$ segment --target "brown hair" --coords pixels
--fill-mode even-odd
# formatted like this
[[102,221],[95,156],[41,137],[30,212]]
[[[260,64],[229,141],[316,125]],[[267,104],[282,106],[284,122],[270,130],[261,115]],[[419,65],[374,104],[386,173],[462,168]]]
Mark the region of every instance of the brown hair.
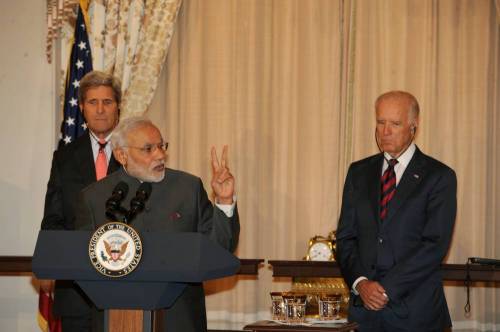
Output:
[[120,104],[121,100],[121,83],[119,79],[110,74],[100,71],[92,71],[88,73],[81,79],[78,94],[78,100],[81,106],[83,105],[84,99],[86,94],[89,89],[98,87],[103,86],[110,87],[113,91],[114,98],[118,105]]

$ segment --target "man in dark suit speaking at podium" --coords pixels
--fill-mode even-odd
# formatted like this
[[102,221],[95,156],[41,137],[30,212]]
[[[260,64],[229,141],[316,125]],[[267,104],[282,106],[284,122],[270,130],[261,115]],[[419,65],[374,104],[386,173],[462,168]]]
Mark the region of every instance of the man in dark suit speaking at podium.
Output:
[[413,142],[418,124],[419,107],[414,95],[400,91],[392,91],[380,96],[376,102],[376,140],[381,153],[353,163],[349,168],[345,183],[341,213],[337,233],[337,257],[343,277],[352,291],[349,309],[349,320],[357,322],[361,331],[412,331],[419,332],[440,331],[452,325],[443,289],[440,265],[448,250],[453,230],[456,213],[456,176],[454,171],[442,163],[422,153]]
[[[175,232],[197,232],[205,234],[211,239],[230,251],[235,251],[238,242],[240,226],[234,195],[235,180],[229,170],[227,160],[227,145],[223,150],[220,161],[214,147],[211,152],[213,175],[211,185],[215,198],[215,208],[211,203],[200,179],[187,173],[165,167],[168,143],[164,141],[158,128],[150,121],[141,117],[133,117],[121,121],[114,131],[111,138],[114,156],[122,166],[118,171],[91,185],[82,191],[82,199],[77,208],[76,227],[80,229],[94,229],[107,221],[105,202],[119,183],[124,182],[129,188],[127,196],[123,200],[123,205],[127,207],[143,182],[151,183],[151,192],[143,211],[130,221],[130,225],[140,232],[163,230]],[[207,330],[204,290],[201,284],[190,284],[172,306],[165,312],[165,326],[167,331],[198,332]]]

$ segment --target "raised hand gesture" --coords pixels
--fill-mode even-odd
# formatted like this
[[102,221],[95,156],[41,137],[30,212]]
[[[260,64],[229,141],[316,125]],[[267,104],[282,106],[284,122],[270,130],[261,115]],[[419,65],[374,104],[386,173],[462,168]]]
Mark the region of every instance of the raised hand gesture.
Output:
[[223,204],[232,204],[233,200],[235,181],[233,176],[230,172],[228,167],[227,156],[228,147],[226,144],[223,148],[222,154],[220,162],[219,161],[215,147],[211,147],[212,178],[211,183],[212,189],[216,197],[216,203]]

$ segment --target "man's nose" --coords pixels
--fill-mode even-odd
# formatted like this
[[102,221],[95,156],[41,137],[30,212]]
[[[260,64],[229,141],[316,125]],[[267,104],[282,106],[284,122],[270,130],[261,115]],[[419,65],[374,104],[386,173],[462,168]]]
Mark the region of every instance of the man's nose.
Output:
[[390,135],[391,133],[391,131],[390,126],[386,125],[383,128],[383,134],[386,135]]
[[103,113],[105,108],[104,107],[104,103],[102,102],[98,102],[97,105],[97,112],[99,113]]
[[167,153],[164,149],[157,147],[156,148],[153,152],[154,158],[158,160],[160,159],[164,159],[166,157],[166,153]]

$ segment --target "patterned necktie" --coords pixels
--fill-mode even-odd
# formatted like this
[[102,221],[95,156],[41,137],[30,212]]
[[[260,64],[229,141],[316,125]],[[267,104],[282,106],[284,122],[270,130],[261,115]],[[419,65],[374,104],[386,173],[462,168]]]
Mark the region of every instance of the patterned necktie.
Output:
[[96,172],[96,177],[97,181],[98,181],[106,176],[107,172],[107,160],[106,156],[105,149],[107,143],[106,141],[101,139],[98,143],[99,145],[99,149],[95,164]]
[[385,219],[388,213],[388,206],[390,201],[393,197],[395,193],[396,189],[396,175],[394,170],[394,166],[398,163],[398,159],[392,159],[388,161],[388,168],[384,172],[381,179],[381,190],[380,213],[380,218],[382,222]]

